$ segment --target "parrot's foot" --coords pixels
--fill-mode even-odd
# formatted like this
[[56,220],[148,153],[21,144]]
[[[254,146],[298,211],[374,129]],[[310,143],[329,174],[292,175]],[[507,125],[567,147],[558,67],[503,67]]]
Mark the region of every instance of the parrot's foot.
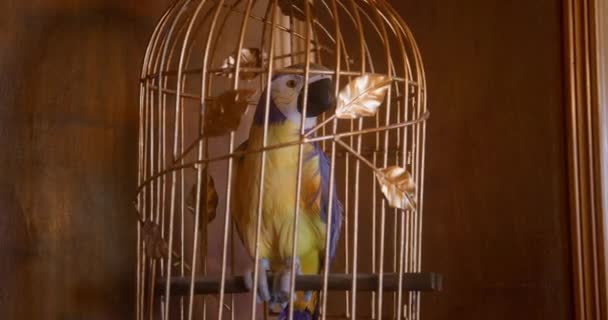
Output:
[[[259,259],[258,277],[257,288],[257,299],[258,303],[271,301],[270,291],[268,287],[268,278],[267,273],[270,269],[270,264],[268,260],[264,258]],[[249,291],[253,291],[253,270],[249,270],[251,271],[246,272],[244,276],[245,285]]]
[[[271,308],[280,310],[285,308],[289,301],[291,295],[290,284],[292,273],[292,263],[294,266],[296,275],[302,275],[299,258],[288,258],[284,260],[283,268],[274,273],[273,286],[273,290],[271,294]],[[306,291],[303,298],[305,302],[309,302],[312,297],[312,291]],[[296,299],[295,295],[292,299]]]
[[277,303],[283,304],[287,302],[290,296],[290,283],[292,271],[292,263],[295,267],[295,271],[296,275],[301,274],[299,258],[285,258],[283,266],[281,269],[274,273],[273,285],[272,300]]

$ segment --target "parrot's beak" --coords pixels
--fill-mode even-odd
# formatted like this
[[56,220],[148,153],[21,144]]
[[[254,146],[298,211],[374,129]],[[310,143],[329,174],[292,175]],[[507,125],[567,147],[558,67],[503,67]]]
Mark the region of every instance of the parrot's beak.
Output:
[[[309,84],[308,91],[308,95],[306,113],[306,118],[316,117],[330,109],[334,101],[333,84],[330,78],[324,78]],[[298,98],[298,111],[302,114],[304,95],[304,91],[303,89]]]

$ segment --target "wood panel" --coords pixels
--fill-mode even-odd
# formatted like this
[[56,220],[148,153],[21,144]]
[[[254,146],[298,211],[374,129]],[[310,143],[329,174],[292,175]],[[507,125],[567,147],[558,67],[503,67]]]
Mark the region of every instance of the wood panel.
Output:
[[566,129],[562,59],[562,14],[560,1],[505,1],[469,0],[463,1],[409,0],[393,2],[411,27],[421,49],[428,77],[429,107],[432,115],[428,127],[427,175],[423,249],[423,268],[445,274],[444,293],[423,296],[423,319],[573,319],[570,269]]
[[0,256],[0,319],[132,319],[134,291],[135,249],[134,215],[132,202],[136,185],[138,76],[145,45],[156,18],[167,1],[158,1],[146,6],[118,5],[118,1],[4,1],[0,6],[3,16],[0,23],[0,147]]
[[[424,269],[441,272],[446,276],[444,293],[423,296],[423,319],[569,319],[573,317],[569,254],[565,111],[563,90],[561,1],[525,1],[471,0],[446,2],[439,0],[392,1],[413,29],[426,62],[432,119],[429,124],[424,245]],[[168,1],[59,1],[11,1],[0,3],[4,17],[0,21],[0,217],[0,319],[131,319],[133,307],[134,235],[131,204],[136,172],[137,78],[144,47],[154,21]]]
[[566,69],[567,80],[568,134],[571,211],[572,255],[576,319],[603,319],[607,316],[606,275],[606,241],[605,172],[606,161],[605,148],[606,131],[603,78],[605,70],[601,62],[604,57],[603,36],[605,29],[604,21],[603,2],[590,0],[582,1],[565,0],[564,4]]

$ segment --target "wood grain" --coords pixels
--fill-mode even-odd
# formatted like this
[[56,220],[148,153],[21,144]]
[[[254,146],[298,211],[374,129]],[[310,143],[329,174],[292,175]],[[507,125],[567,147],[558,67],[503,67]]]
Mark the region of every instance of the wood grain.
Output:
[[[425,58],[432,118],[429,122],[423,269],[445,274],[444,293],[423,296],[423,319],[571,319],[573,315],[569,253],[565,112],[562,59],[562,25],[560,1],[438,0],[391,1],[412,28]],[[136,180],[137,78],[145,43],[166,1],[28,1],[9,0],[0,4],[4,17],[0,21],[0,225],[0,319],[131,319],[134,305],[134,223],[131,203]]]
[[606,293],[606,238],[605,183],[602,171],[607,159],[604,151],[606,126],[603,102],[601,78],[604,76],[601,61],[602,57],[602,24],[601,1],[574,1],[566,0],[564,4],[565,36],[565,61],[567,80],[568,134],[570,192],[572,257],[576,319],[606,319],[608,300]]
[[4,16],[0,29],[1,48],[0,97],[0,164],[0,284],[0,319],[132,319],[134,291],[135,241],[132,201],[136,180],[137,98],[137,82],[139,69],[147,38],[159,12],[138,14],[103,1],[8,1],[0,5]]
[[445,274],[444,293],[423,296],[422,319],[573,319],[569,251],[569,219],[567,185],[566,119],[564,99],[564,75],[562,65],[561,1],[477,1],[408,0],[392,2],[409,24],[420,46],[425,63],[431,117],[428,127],[427,172],[423,245],[423,269]]

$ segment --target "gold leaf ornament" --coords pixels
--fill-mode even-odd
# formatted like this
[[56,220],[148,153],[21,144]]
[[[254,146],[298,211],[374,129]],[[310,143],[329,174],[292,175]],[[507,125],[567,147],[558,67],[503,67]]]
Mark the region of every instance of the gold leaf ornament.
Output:
[[255,94],[255,90],[249,89],[240,89],[236,90],[230,90],[217,97],[212,98],[207,105],[205,117],[205,121],[204,136],[213,137],[222,136],[238,129],[242,117],[246,111],[249,104],[249,99]]
[[151,221],[145,221],[142,226],[143,240],[145,244],[145,252],[147,256],[153,259],[167,258],[169,250],[167,242],[163,239],[161,229],[159,225]]
[[[266,53],[257,48],[243,48],[240,53],[241,59],[240,68],[262,68],[267,58]],[[222,71],[217,72],[216,74],[230,78],[234,77],[237,59],[237,53],[235,52],[225,59],[222,63],[221,67]],[[239,78],[242,80],[251,80],[256,78],[261,73],[250,71],[249,72],[239,71]]]
[[366,74],[356,78],[340,91],[337,102],[336,111],[336,117],[343,119],[356,119],[362,117],[374,116],[377,112],[379,107],[384,101],[388,90],[392,82],[390,78],[384,75],[376,74]]
[[311,1],[310,0],[282,0],[278,0],[278,5],[283,15],[287,16],[291,16],[301,21],[306,21],[305,7],[304,6],[307,1],[310,5]]
[[[205,169],[203,173],[203,180],[207,178],[205,183],[201,186],[200,205],[199,228],[213,221],[216,216],[216,213],[219,200],[218,194],[216,190],[214,181],[211,175],[207,174]],[[197,192],[197,185],[195,182],[191,189],[189,196],[186,201],[188,210],[193,214],[195,214],[196,207],[195,207]]]
[[414,199],[416,187],[415,183],[410,173],[404,168],[396,166],[392,166],[380,170],[376,174],[377,179],[381,187],[381,189],[391,207],[402,209],[415,209],[416,205]]

